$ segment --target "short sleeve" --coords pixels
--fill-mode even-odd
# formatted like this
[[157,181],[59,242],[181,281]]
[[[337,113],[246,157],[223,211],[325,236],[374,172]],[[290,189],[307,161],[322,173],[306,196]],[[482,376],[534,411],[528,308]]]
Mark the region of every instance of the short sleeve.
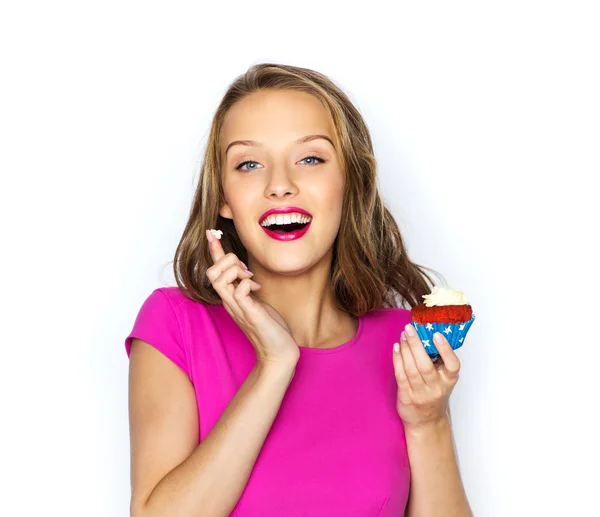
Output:
[[174,363],[190,377],[181,329],[178,317],[169,298],[161,289],[155,289],[148,297],[142,305],[138,313],[132,330],[125,340],[125,347],[128,357],[130,356],[132,338],[138,338],[150,344]]

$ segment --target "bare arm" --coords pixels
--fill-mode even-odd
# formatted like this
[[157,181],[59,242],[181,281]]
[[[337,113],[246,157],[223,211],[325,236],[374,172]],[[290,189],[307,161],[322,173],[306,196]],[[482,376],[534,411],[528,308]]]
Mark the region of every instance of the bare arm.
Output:
[[132,497],[130,510],[132,517],[228,517],[242,494],[265,439],[279,410],[283,398],[295,372],[295,363],[265,366],[260,363],[253,369],[206,438],[198,445],[198,412],[194,389],[185,373],[150,345],[135,338],[131,347],[129,396],[130,416]]
[[456,447],[453,439],[450,413],[449,408],[446,417],[438,423],[418,429],[405,428],[411,468],[411,486],[406,517],[424,517],[444,515],[450,517],[473,517],[460,475]]

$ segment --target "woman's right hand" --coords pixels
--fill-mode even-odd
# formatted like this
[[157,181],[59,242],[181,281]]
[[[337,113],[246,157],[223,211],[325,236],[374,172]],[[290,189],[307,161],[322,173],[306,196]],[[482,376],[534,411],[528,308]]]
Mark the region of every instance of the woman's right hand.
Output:
[[[207,230],[206,235],[209,242],[209,248],[214,264],[208,268],[206,274],[212,285],[223,301],[224,307],[253,345],[256,351],[258,363],[264,366],[278,365],[283,366],[295,366],[299,358],[300,352],[288,326],[280,314],[270,305],[252,296],[250,292],[260,289],[261,285],[251,279],[251,275],[246,272],[247,266],[233,253],[225,254],[219,240]],[[238,279],[239,283],[235,284]]]

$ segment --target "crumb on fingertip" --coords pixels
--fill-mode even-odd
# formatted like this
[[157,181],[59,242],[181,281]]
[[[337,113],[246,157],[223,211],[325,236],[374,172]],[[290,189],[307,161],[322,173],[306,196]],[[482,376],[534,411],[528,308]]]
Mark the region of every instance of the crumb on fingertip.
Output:
[[209,230],[213,236],[220,240],[223,233],[221,230],[209,229]]

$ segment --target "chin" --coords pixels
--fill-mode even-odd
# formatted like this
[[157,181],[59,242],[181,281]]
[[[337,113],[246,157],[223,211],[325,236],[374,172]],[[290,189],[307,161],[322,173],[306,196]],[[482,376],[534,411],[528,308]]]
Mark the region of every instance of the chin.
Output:
[[277,274],[291,276],[297,275],[309,270],[312,266],[305,261],[301,261],[296,258],[291,257],[287,260],[283,257],[278,257],[276,261],[272,258],[265,265],[265,269]]

